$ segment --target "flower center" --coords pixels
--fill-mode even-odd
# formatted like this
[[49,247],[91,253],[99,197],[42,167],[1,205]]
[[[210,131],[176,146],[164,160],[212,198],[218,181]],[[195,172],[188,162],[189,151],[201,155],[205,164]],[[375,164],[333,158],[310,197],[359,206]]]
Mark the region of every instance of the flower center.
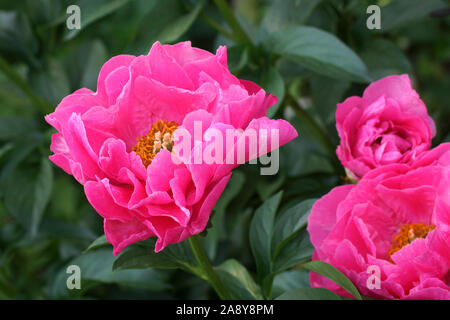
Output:
[[162,149],[166,149],[171,153],[173,145],[172,133],[177,129],[178,125],[176,122],[172,121],[159,120],[154,123],[148,133],[140,138],[137,139],[137,144],[131,149],[139,155],[144,165],[148,167],[151,163],[156,154]]
[[405,224],[400,227],[400,231],[394,238],[391,246],[388,252],[389,259],[394,253],[398,251],[405,246],[406,246],[415,240],[419,238],[426,238],[427,234],[437,227],[434,225],[428,225],[424,223],[417,223],[413,224]]

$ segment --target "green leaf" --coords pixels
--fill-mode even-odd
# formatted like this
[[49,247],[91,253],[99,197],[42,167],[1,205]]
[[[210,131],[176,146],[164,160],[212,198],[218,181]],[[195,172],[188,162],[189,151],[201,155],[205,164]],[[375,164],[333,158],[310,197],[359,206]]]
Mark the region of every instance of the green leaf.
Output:
[[310,285],[309,276],[309,272],[305,270],[291,270],[283,272],[276,275],[274,279],[273,286],[273,294],[275,298],[286,292],[296,289],[304,287],[309,287]]
[[272,245],[273,251],[273,272],[277,273],[287,269],[305,260],[309,260],[312,254],[313,248],[309,240],[309,235],[305,229],[308,217],[311,211],[311,208],[315,201],[315,199],[308,199],[288,209],[280,216],[276,219],[274,236]]
[[264,45],[267,50],[290,59],[317,73],[341,80],[365,82],[371,81],[367,69],[365,65],[359,57],[341,41],[333,35],[329,33],[313,27],[303,26],[289,28],[276,32],[264,41]]
[[38,43],[33,34],[31,24],[27,16],[22,13],[4,11],[0,11],[0,51],[3,55],[10,56],[15,58],[19,57],[33,67],[39,67],[39,63],[35,55],[38,51]]
[[284,98],[285,92],[285,85],[282,77],[275,67],[270,67],[264,70],[262,74],[260,83],[266,92],[274,94],[278,100],[276,104],[267,110],[267,117],[273,118],[280,106]]
[[[65,27],[65,34],[64,38],[67,40],[74,38],[78,33],[92,23],[110,14],[126,4],[130,0],[98,0],[94,1],[88,0],[81,0],[76,3],[80,8],[80,21],[81,29],[76,29],[70,30]],[[67,16],[65,13],[64,23]],[[61,18],[57,20],[61,23]]]
[[[337,33],[338,25],[339,20],[342,18],[341,13],[337,10],[336,5],[331,2],[333,1],[322,1],[316,9],[312,13],[307,22],[308,25],[313,26],[332,33],[335,34]],[[358,16],[364,12],[368,5],[366,5],[359,13],[358,11]],[[338,0],[333,2],[341,1],[339,2],[343,1]],[[358,0],[356,1],[362,1]]]
[[343,300],[343,298],[331,291],[327,289],[321,288],[311,288],[308,287],[304,288],[300,288],[284,293],[275,300]]
[[197,267],[197,263],[196,259],[193,254],[189,241],[186,240],[181,242],[167,246],[162,252],[182,266],[187,270],[193,272]]
[[275,219],[275,213],[278,207],[281,196],[280,192],[265,202],[256,212],[253,218],[250,228],[250,242],[255,259],[258,273],[258,279],[263,288],[266,297],[270,298],[273,277],[278,273],[304,261],[310,260],[314,249],[310,242],[308,233],[305,228],[308,216],[315,200],[307,200],[289,209],[280,216]]
[[49,59],[48,66],[46,69],[38,72],[29,73],[28,81],[33,90],[53,106],[56,106],[62,99],[66,95],[70,94],[70,83],[65,69],[62,63],[56,59]]
[[305,261],[311,260],[312,255],[314,248],[310,241],[309,234],[305,228],[296,232],[290,237],[286,240],[281,243],[275,257],[273,259],[273,265],[272,272],[277,273],[283,271]]
[[12,116],[4,116],[0,118],[0,140],[8,140],[16,138],[21,136],[29,132],[37,130],[36,122],[28,118]]
[[179,268],[195,274],[198,274],[198,266],[190,248],[188,241],[185,241],[167,246],[165,249],[157,253],[154,252],[155,239],[150,239],[150,240],[139,243],[145,247],[134,246],[120,255],[114,263],[113,270],[134,269],[157,268],[171,269],[175,268]]
[[213,0],[222,17],[227,23],[231,29],[234,40],[239,43],[243,43],[252,44],[252,40],[249,36],[241,23],[228,3],[224,0]]
[[130,249],[119,256],[118,259],[114,262],[113,269],[115,271],[127,269],[135,269],[158,268],[168,269],[173,268],[180,268],[181,266],[175,261],[169,257],[163,252],[155,253],[153,249],[149,247],[139,247],[137,246]]
[[213,260],[216,256],[218,244],[221,239],[227,239],[228,235],[225,229],[225,216],[227,208],[232,200],[237,196],[242,189],[245,178],[244,174],[238,171],[234,171],[224,191],[216,203],[211,219],[211,223],[212,227],[208,229],[206,237],[200,239],[209,258]]
[[32,210],[31,215],[31,227],[30,232],[32,237],[36,236],[37,232],[42,216],[51,196],[53,180],[53,173],[52,168],[48,159],[42,157],[41,162],[40,170],[37,177],[34,188],[34,201]]
[[80,219],[80,214],[79,210],[80,200],[83,201],[82,188],[74,178],[68,175],[63,175],[55,178],[53,185],[53,189],[51,201],[51,206],[50,206],[52,217],[65,220],[66,221],[76,221]]
[[[47,32],[49,31],[41,28],[52,22],[60,16],[63,11],[65,11],[68,5],[67,1],[41,0],[37,1],[32,1],[24,2],[25,10],[23,10],[27,15],[33,23],[36,33],[40,33],[41,30]],[[38,35],[45,38],[44,41],[51,41],[47,33],[43,33]],[[63,20],[65,21],[66,15],[65,15]]]
[[[16,86],[34,103],[31,105],[37,108],[44,114],[50,113],[53,109],[52,105],[35,94],[28,83],[23,79],[22,75],[17,72],[9,63],[0,56],[0,71]],[[40,66],[36,66],[37,69]],[[29,105],[27,102],[27,106]]]
[[[69,64],[76,68],[81,74],[79,78],[79,83],[75,84],[75,87],[84,87],[89,88],[95,91],[97,86],[97,79],[102,66],[108,58],[107,50],[104,44],[99,40],[95,40],[90,43],[81,47],[77,52],[76,57],[71,57]],[[74,64],[74,58],[77,59],[78,64]]]
[[304,24],[321,0],[273,0],[264,17],[261,25],[270,32],[274,32],[286,27]]
[[71,88],[76,89],[83,87],[96,91],[97,87],[97,79],[102,66],[109,59],[107,50],[103,42],[99,40],[92,40],[94,41],[87,42],[77,47],[68,55],[64,61],[65,67],[67,70],[68,77],[70,81]]
[[48,159],[42,158],[38,169],[24,166],[14,167],[18,164],[13,164],[11,170],[7,169],[1,180],[0,190],[4,198],[4,204],[9,213],[29,232],[31,236],[35,236],[41,220],[42,216],[50,198],[51,194],[53,179],[52,169]]
[[[301,194],[304,199],[318,197],[328,192],[331,183],[334,177],[329,177],[334,171],[329,159],[323,146],[319,145],[308,130],[303,130],[301,135],[303,139],[295,139],[281,149],[281,153],[280,157],[286,165],[288,172],[288,178],[284,186],[286,194],[295,195]],[[301,128],[303,122],[295,118],[291,123],[297,128]]]
[[66,272],[67,266],[74,265],[80,267],[81,275],[81,290],[70,290],[72,294],[81,294],[94,285],[105,283],[114,283],[129,287],[147,289],[158,291],[166,290],[170,288],[167,282],[167,274],[160,271],[151,269],[143,270],[122,270],[115,272],[111,271],[115,259],[110,248],[101,248],[99,249],[90,251],[66,263],[57,275],[50,288],[50,294],[56,298],[68,297],[66,281],[69,276]]
[[83,253],[86,253],[91,250],[96,249],[100,247],[106,246],[111,244],[107,241],[107,240],[105,235],[101,235],[103,236],[100,236],[89,245],[88,248],[85,249]]
[[286,176],[283,172],[279,174],[278,174],[275,180],[273,176],[259,176],[258,179],[256,186],[256,190],[261,200],[264,201],[266,200],[282,187],[286,180]]
[[141,19],[142,21],[136,31],[136,35],[133,43],[132,43],[127,51],[133,53],[140,54],[147,53],[151,46],[155,41],[166,42],[174,42],[188,30],[202,9],[204,0],[197,2],[197,5],[187,12],[181,2],[177,0],[167,0],[163,1],[153,1],[155,2],[146,15]]
[[232,73],[236,75],[238,73],[247,65],[249,58],[249,48],[247,45],[242,44],[233,46],[227,48],[227,61],[228,67]]
[[[412,71],[412,66],[408,59],[398,46],[394,43],[385,39],[376,39],[371,41],[367,48],[361,53],[361,57],[366,64],[369,70],[369,73],[374,80],[377,80],[386,76],[394,74],[411,73]],[[381,55],[384,59],[379,59]]]
[[81,239],[87,241],[92,241],[96,238],[96,234],[89,229],[78,224],[71,222],[67,222],[61,219],[47,218],[43,218],[39,231],[39,234],[44,237],[66,239]]
[[[1,181],[9,174],[23,161],[42,143],[43,139],[43,135],[38,132],[32,132],[22,136],[14,142],[11,152],[12,155],[9,157],[8,162],[1,168],[0,179]],[[17,173],[20,174],[20,172]]]
[[282,246],[284,242],[294,235],[300,229],[305,228],[312,207],[316,200],[317,199],[309,199],[304,201],[303,201],[285,211],[276,221],[273,242],[275,248],[280,245]]
[[281,200],[282,192],[279,192],[266,201],[257,209],[251,222],[249,234],[250,238],[250,243],[253,255],[255,259],[259,278],[261,282],[263,278],[271,273],[272,249],[272,239],[274,230],[273,230],[275,215]]
[[190,27],[196,19],[201,11],[204,5],[204,1],[200,0],[190,12],[180,17],[173,22],[165,26],[164,30],[158,35],[158,40],[162,42],[174,42],[186,32]]
[[351,281],[343,274],[333,266],[327,263],[321,261],[315,260],[317,261],[312,261],[301,265],[302,268],[312,271],[325,277],[333,281],[353,296],[358,300],[362,300],[362,298],[358,291]]
[[[342,98],[346,90],[350,87],[350,83],[345,81],[337,81],[331,78],[319,75],[313,75],[310,80],[311,91],[313,102],[313,106],[319,116],[325,125],[331,124],[335,127],[335,116],[337,104],[343,101]],[[363,59],[370,69],[369,65],[362,55]],[[377,59],[381,61],[385,59]]]
[[[319,197],[325,194],[329,191],[331,187],[337,186],[340,182],[338,177],[332,176],[328,172],[322,173],[318,172],[316,173],[308,173],[304,175],[297,176],[289,181],[285,185],[286,190],[287,188],[286,195],[293,197],[295,197],[301,200],[314,197]],[[301,161],[306,164],[310,164],[310,161]],[[325,169],[327,167],[324,165]]]
[[229,259],[219,266],[215,268],[218,272],[224,283],[235,297],[235,299],[242,299],[249,300],[247,299],[255,300],[253,299],[259,300],[263,299],[263,297],[260,289],[251,276],[246,268],[239,262],[233,259]]
[[421,0],[396,0],[391,2],[386,6],[381,9],[381,31],[384,32],[405,26],[414,21],[426,16],[434,10],[441,9],[448,7],[445,2],[438,0],[429,0],[425,1]]

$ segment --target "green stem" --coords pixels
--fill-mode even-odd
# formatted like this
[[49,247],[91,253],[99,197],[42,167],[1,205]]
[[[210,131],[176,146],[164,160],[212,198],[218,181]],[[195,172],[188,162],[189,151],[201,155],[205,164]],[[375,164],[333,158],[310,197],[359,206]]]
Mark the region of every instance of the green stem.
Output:
[[331,158],[334,167],[337,173],[342,176],[345,176],[345,172],[338,159],[335,151],[336,147],[332,141],[330,140],[328,136],[317,123],[298,103],[291,95],[287,95],[285,99],[288,104],[292,107],[299,118],[308,126],[312,133],[318,140],[323,146]]
[[201,13],[203,14],[200,14],[200,18],[214,29],[225,36],[225,37],[235,40],[233,35],[222,27],[221,25],[209,17],[205,14]]
[[235,17],[233,13],[226,0],[214,0],[215,3],[217,7],[221,14],[228,24],[232,30],[235,37],[238,41],[246,43],[253,44],[252,40],[249,37],[241,26],[237,19]]
[[262,287],[264,295],[267,301],[268,300],[272,300],[273,296],[273,285],[275,274],[271,273],[271,274],[266,276],[263,280],[262,283]]
[[22,90],[25,94],[39,109],[42,113],[46,114],[51,112],[53,108],[50,104],[35,94],[22,77],[12,68],[9,65],[1,56],[0,58],[0,70],[18,87]]
[[231,294],[230,294],[220,278],[213,268],[202,246],[198,236],[194,235],[189,238],[189,242],[194,255],[201,269],[204,273],[208,282],[209,282],[214,289],[218,295],[222,300],[232,300]]

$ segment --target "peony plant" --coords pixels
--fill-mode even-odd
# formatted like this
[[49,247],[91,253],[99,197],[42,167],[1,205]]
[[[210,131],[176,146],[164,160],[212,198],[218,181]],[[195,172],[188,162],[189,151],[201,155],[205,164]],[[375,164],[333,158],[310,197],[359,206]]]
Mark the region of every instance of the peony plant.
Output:
[[[450,149],[448,53],[448,24],[445,0],[415,1],[421,5],[410,5],[411,0],[368,1],[302,1],[172,0],[162,1],[110,1],[14,1],[0,6],[0,299],[158,299],[144,304],[148,310],[160,310],[160,299],[169,299],[178,306],[161,311],[179,315],[214,315],[220,308],[194,307],[176,299],[301,300],[363,300],[450,299],[449,222]],[[271,315],[283,318],[284,304],[255,302],[221,303],[220,312],[237,315]]]
[[[363,295],[376,299],[450,299],[450,169],[450,143],[445,143],[429,151],[421,153],[412,164],[399,163],[384,166],[368,172],[356,185],[352,184],[336,187],[313,205],[308,221],[308,231],[315,249],[312,260],[320,260],[333,265],[349,277]],[[343,296],[350,296],[347,292],[331,281],[315,273],[310,273],[311,286],[327,288]],[[371,279],[373,274],[377,275],[378,279]]]
[[[238,163],[196,163],[190,161],[197,149],[204,150],[208,144],[205,137],[214,129],[225,134],[225,129],[242,130],[244,138],[246,130],[253,130],[259,134],[263,130],[277,129],[279,137],[278,145],[283,145],[298,136],[296,131],[286,120],[271,120],[266,117],[266,110],[276,103],[276,97],[267,93],[254,83],[238,79],[230,73],[227,66],[226,47],[220,47],[215,55],[191,46],[190,42],[184,42],[173,45],[162,45],[157,41],[152,47],[148,55],[138,57],[122,55],[111,58],[100,70],[96,93],[83,88],[64,98],[54,112],[44,118],[59,131],[52,136],[50,160],[83,184],[88,201],[104,219],[104,229],[106,237],[113,246],[115,256],[132,243],[152,237],[158,237],[154,251],[159,252],[169,244],[177,243],[203,231],[207,224],[211,211],[231,176],[231,171]],[[192,134],[192,155],[175,154],[179,161],[174,161],[171,155],[183,141],[173,141],[179,127]],[[222,155],[226,156],[239,143],[236,139],[232,145],[223,145]],[[247,160],[263,154],[249,154],[250,144],[245,144]],[[201,129],[199,137],[195,136],[194,127],[197,123]],[[265,153],[272,151],[275,143],[270,144]]]
[[[83,88],[64,98],[54,112],[44,118],[58,131],[52,137],[50,160],[83,185],[87,199],[104,220],[104,231],[106,238],[114,247],[113,254],[117,255],[129,245],[156,236],[155,253],[163,250],[167,245],[180,242],[205,230],[212,210],[232,175],[232,170],[240,164],[267,153],[297,137],[297,131],[285,120],[273,120],[266,117],[267,110],[277,102],[276,96],[267,93],[253,82],[240,80],[231,74],[227,66],[226,47],[219,47],[215,55],[191,46],[190,41],[171,45],[162,45],[156,41],[147,56],[118,55],[105,63],[99,74],[96,93]],[[211,155],[215,161],[201,157],[197,160],[197,153]],[[213,145],[215,149],[207,154],[207,149]],[[227,139],[231,131],[233,139]],[[249,138],[253,133],[255,140]]]
[[386,165],[394,163],[411,163],[423,152],[429,150],[431,146],[431,141],[436,132],[434,121],[429,116],[425,105],[415,90],[411,87],[411,83],[408,75],[392,75],[371,83],[364,92],[362,97],[353,96],[338,104],[336,112],[336,126],[341,140],[336,152],[342,164],[347,170],[350,177],[358,180],[371,170]]

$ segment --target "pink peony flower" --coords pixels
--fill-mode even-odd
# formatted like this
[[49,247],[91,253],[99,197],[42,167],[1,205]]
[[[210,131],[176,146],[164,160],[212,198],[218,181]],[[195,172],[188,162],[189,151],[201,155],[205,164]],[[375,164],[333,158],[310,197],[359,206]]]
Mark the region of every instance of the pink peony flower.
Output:
[[435,126],[433,121],[429,116],[425,105],[411,86],[408,75],[392,75],[379,80],[369,85],[365,90],[362,98],[355,96],[348,98],[342,103],[338,104],[336,114],[336,125],[341,141],[337,149],[337,154],[341,162],[352,178],[359,179],[372,169],[385,165],[395,163],[409,163],[424,151],[429,150],[432,138],[435,134]]
[[[157,41],[146,56],[119,55],[106,62],[99,73],[96,93],[86,89],[81,89],[64,98],[53,113],[44,117],[59,133],[53,133],[50,159],[84,186],[87,198],[96,211],[104,218],[104,232],[116,255],[131,243],[157,236],[155,251],[160,251],[169,244],[180,242],[192,235],[202,232],[208,223],[209,215],[231,176],[231,172],[238,164],[197,163],[192,161],[193,154],[206,148],[211,144],[206,137],[213,131],[234,130],[238,137],[249,130],[276,130],[279,138],[278,144],[269,139],[267,150],[254,152],[246,146],[245,161],[250,160],[288,142],[297,136],[296,130],[284,120],[271,120],[266,117],[266,110],[276,103],[276,97],[267,93],[254,83],[238,79],[231,74],[227,66],[226,47],[220,47],[215,55],[203,50],[191,47],[190,41],[172,45],[162,45]],[[182,129],[192,135],[192,156],[188,153],[178,154],[179,142],[174,140],[174,136]],[[224,149],[224,154],[242,144],[242,139],[236,138],[232,146]]]
[[[393,164],[376,169],[365,175],[357,185],[346,185],[335,188],[315,203],[308,221],[308,230],[314,247],[313,260],[320,260],[330,263],[341,271],[355,284],[362,294],[377,299],[450,299],[450,142],[420,155],[413,165]],[[311,286],[327,288],[343,296],[350,296],[347,292],[329,280],[315,273],[310,273]]]

